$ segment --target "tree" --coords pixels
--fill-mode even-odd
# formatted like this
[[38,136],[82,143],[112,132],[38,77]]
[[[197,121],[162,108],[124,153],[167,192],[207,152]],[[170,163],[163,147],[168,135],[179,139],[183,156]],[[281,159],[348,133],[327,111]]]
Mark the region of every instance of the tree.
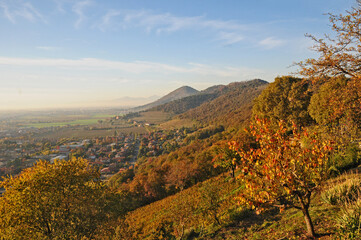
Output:
[[[266,120],[256,119],[255,124],[250,126],[250,133],[257,138],[260,147],[246,151],[239,148],[236,153],[240,155],[241,161],[240,166],[241,172],[238,178],[244,182],[245,188],[239,196],[240,203],[250,207],[254,208],[259,212],[270,206],[277,206],[282,209],[286,207],[293,207],[302,210],[305,220],[307,228],[307,235],[312,237],[315,235],[313,225],[309,213],[309,209],[311,201],[311,195],[320,185],[326,175],[326,162],[328,157],[328,153],[331,149],[328,143],[318,141],[316,136],[308,134],[307,131],[299,132],[297,126],[293,125],[293,135],[287,135],[287,129],[284,122],[280,120],[278,129],[274,129],[270,127],[270,122]],[[234,148],[237,149],[237,143],[233,142]]]
[[254,116],[261,118],[267,118],[273,123],[277,125],[280,120],[288,122],[294,121],[298,126],[306,126],[312,123],[312,119],[309,115],[307,109],[311,97],[311,93],[308,88],[308,84],[301,79],[289,76],[284,76],[275,78],[275,81],[269,84],[265,90],[255,99],[252,111]]
[[349,141],[355,136],[357,136],[361,126],[361,110],[359,102],[361,98],[361,92],[359,92],[355,89],[353,87],[352,81],[344,76],[341,76],[330,79],[320,87],[318,91],[312,96],[309,108],[309,112],[313,119],[321,126],[326,127],[329,132],[332,133],[333,137],[344,139]]
[[312,49],[320,55],[318,58],[310,58],[298,63],[300,69],[298,73],[306,77],[314,83],[319,83],[328,82],[336,80],[340,77],[347,77],[347,86],[342,91],[342,96],[355,99],[352,101],[340,101],[335,94],[329,106],[332,106],[335,112],[350,111],[356,106],[358,117],[359,119],[361,115],[360,107],[361,103],[361,99],[360,95],[361,91],[361,1],[357,1],[357,6],[353,8],[344,15],[343,14],[337,15],[329,14],[329,19],[333,33],[332,35],[325,35],[324,39],[308,34],[307,36],[313,40],[315,44]]
[[348,77],[359,79],[361,78],[361,3],[359,0],[356,7],[351,9],[351,11],[346,11],[346,15],[337,15],[329,14],[329,19],[333,33],[332,35],[325,35],[324,39],[315,37],[315,36],[308,34],[306,36],[312,39],[315,43],[312,49],[320,54],[319,58],[310,58],[298,63],[301,68],[299,73],[314,80],[314,81],[325,80],[325,77],[331,77],[345,75]]
[[221,190],[218,184],[210,184],[208,181],[208,184],[203,184],[201,188],[199,189],[200,191],[200,196],[201,198],[198,207],[201,211],[201,213],[204,219],[208,220],[209,219],[211,223],[215,223],[219,225],[221,225],[220,217],[221,215],[221,205],[223,200],[224,202],[224,199],[222,199]]
[[6,177],[0,186],[5,188],[5,192],[0,199],[0,237],[6,239],[80,239],[84,237],[92,239],[100,228],[114,213],[121,210],[115,208],[115,202],[116,198],[111,194],[109,189],[100,181],[100,176],[99,172],[89,166],[86,160],[74,158],[68,161],[57,161],[53,164],[43,161],[39,161],[34,167],[26,169],[19,175],[15,177]]
[[235,171],[240,160],[240,157],[235,150],[233,145],[230,142],[228,148],[220,147],[216,148],[215,151],[216,155],[214,159],[213,158],[214,163],[214,167],[220,167],[224,169],[229,170],[232,178],[236,177],[235,176]]

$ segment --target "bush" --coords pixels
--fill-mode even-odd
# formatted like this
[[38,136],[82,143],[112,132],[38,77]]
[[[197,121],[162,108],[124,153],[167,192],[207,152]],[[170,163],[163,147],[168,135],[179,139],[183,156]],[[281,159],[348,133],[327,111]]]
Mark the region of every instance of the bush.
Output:
[[361,162],[361,157],[359,151],[360,151],[359,147],[355,144],[350,144],[346,149],[333,155],[329,163],[329,169],[337,174],[346,170],[357,167]]
[[229,215],[230,221],[234,223],[238,223],[244,220],[247,220],[251,216],[255,215],[255,212],[252,210],[248,208],[236,208],[238,209],[233,209],[233,210]]

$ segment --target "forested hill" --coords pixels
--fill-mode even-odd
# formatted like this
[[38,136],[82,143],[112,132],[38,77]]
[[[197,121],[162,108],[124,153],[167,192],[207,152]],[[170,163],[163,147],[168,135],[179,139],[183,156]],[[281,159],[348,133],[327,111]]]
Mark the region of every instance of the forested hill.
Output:
[[187,86],[183,86],[173,91],[159,99],[151,103],[141,106],[134,108],[133,111],[140,111],[149,109],[160,105],[165,104],[172,101],[180,99],[197,94],[199,91],[191,87]]
[[160,105],[149,110],[161,111],[168,112],[176,114],[180,114],[199,106],[205,102],[210,101],[220,96],[224,91],[222,90],[226,89],[226,87],[225,85],[215,85],[199,92],[193,95],[186,97]]
[[[162,111],[177,114],[181,114],[187,112],[188,110],[195,109],[181,116],[181,118],[189,118],[200,121],[203,120],[212,122],[221,120],[221,116],[226,114],[233,113],[233,115],[240,115],[238,113],[242,113],[243,117],[248,117],[250,111],[252,99],[259,95],[262,90],[267,84],[267,82],[259,79],[255,79],[247,82],[237,82],[226,85],[218,85],[210,87],[194,95],[179,99],[150,109],[150,111]],[[242,104],[238,104],[242,102],[246,103],[246,105]],[[239,107],[242,105],[241,110]],[[217,113],[213,112],[217,110]],[[239,119],[240,116],[236,117]]]
[[210,101],[218,97],[220,94],[219,92],[215,92],[210,94],[202,93],[190,96],[170,102],[150,109],[150,111],[161,111],[168,112],[176,114],[180,114],[199,106],[205,102]]
[[220,89],[218,92],[220,92],[219,96],[211,101],[203,103],[203,104],[180,115],[179,117],[196,120],[202,123],[215,124],[220,124],[226,126],[232,126],[241,124],[250,117],[254,98],[258,96],[267,86],[268,82],[258,79],[248,81],[246,82],[234,82]]

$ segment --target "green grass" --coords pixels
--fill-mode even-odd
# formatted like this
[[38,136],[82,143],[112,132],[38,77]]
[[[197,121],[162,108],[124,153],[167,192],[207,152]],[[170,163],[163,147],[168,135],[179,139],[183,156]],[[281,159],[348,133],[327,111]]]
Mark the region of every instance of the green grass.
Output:
[[91,117],[93,118],[98,119],[109,118],[114,117],[117,115],[111,114],[96,114]]
[[357,174],[345,174],[335,180],[339,182],[334,181],[332,185],[330,185],[328,189],[326,189],[322,195],[321,194],[323,200],[327,203],[333,205],[338,205],[344,203],[344,202],[353,201],[359,198],[360,198],[361,182],[360,176]]
[[72,115],[59,117],[49,118],[50,117],[44,118],[39,118],[40,122],[24,124],[27,127],[43,128],[46,127],[60,127],[70,125],[72,126],[77,125],[90,125],[97,124],[99,120],[103,120],[107,118],[113,117],[116,115],[110,114],[96,114],[91,116],[83,115]]

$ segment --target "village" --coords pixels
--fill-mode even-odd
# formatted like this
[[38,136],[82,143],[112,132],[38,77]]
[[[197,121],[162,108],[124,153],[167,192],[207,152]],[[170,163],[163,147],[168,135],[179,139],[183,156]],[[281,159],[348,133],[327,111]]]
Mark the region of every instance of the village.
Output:
[[95,167],[100,171],[103,180],[115,174],[134,166],[139,158],[143,158],[157,156],[179,148],[187,134],[187,130],[171,130],[167,131],[159,130],[143,134],[136,134],[132,133],[128,134],[120,133],[116,133],[115,136],[100,137],[89,139],[65,139],[51,140],[47,139],[29,140],[24,136],[28,131],[23,131],[24,134],[18,131],[14,135],[4,134],[0,139],[0,176],[15,175],[19,173],[24,169],[33,166],[38,160],[44,160],[53,163],[58,160],[67,160],[73,157],[86,159]]

